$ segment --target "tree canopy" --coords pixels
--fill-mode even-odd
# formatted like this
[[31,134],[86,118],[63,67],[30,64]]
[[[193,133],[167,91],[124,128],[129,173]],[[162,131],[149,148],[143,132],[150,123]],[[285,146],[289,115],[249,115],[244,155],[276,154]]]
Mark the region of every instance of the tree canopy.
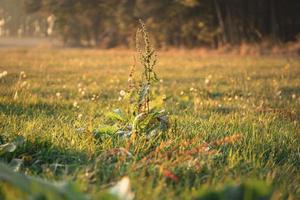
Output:
[[255,43],[267,39],[278,42],[292,41],[297,39],[300,28],[300,0],[294,0],[181,0],[105,0],[22,0],[24,6],[23,7],[27,13],[46,17],[51,15],[55,15],[55,22],[54,31],[55,35],[61,38],[66,44],[73,45],[80,45],[110,47],[119,46],[129,46],[132,44],[134,33],[138,24],[138,19],[143,19],[146,23],[157,46],[192,47],[202,46],[217,47],[224,44],[238,45],[244,42]]

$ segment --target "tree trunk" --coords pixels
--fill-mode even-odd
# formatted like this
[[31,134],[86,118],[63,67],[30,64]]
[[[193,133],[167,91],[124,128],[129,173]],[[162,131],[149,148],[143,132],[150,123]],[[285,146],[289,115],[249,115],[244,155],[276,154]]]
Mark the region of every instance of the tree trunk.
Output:
[[222,16],[220,5],[220,4],[219,0],[214,0],[214,3],[217,16],[220,30],[220,41],[217,42],[221,44],[221,45],[225,45],[223,44],[227,43],[227,38],[225,33],[225,29],[224,20]]

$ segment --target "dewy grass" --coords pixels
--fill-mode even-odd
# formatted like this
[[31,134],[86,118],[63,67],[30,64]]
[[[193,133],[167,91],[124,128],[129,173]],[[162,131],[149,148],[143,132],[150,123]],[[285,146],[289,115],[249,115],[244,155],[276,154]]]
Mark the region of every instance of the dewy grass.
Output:
[[[71,192],[75,195],[82,193],[90,199],[102,199],[104,192],[124,177],[128,176],[136,200],[169,199],[209,199],[209,197],[233,199],[245,199],[239,195],[245,194],[250,199],[299,199],[300,177],[300,148],[300,117],[300,59],[296,57],[266,56],[204,55],[198,51],[177,51],[159,52],[159,61],[156,66],[161,82],[155,82],[150,107],[165,108],[176,121],[165,133],[146,138],[142,135],[129,145],[131,138],[121,139],[114,134],[121,127],[115,127],[107,117],[107,113],[117,107],[123,110],[124,115],[134,116],[127,109],[130,99],[126,99],[129,92],[125,87],[128,80],[127,67],[131,65],[134,52],[125,50],[51,49],[0,49],[0,72],[7,71],[7,75],[0,79],[0,147],[6,149],[0,157],[1,163],[6,163],[4,168],[0,163],[0,199],[21,199],[38,196],[43,192],[49,191],[45,185],[49,185],[54,197]],[[22,95],[14,102],[13,97],[16,85],[21,70],[26,72],[26,81],[31,84],[26,90],[26,98]],[[143,70],[137,59],[134,76],[135,84],[139,84],[139,72]],[[34,187],[25,190],[18,184],[14,185],[15,180],[26,181],[26,186],[31,180]],[[14,158],[23,161],[17,172],[12,173]],[[15,139],[23,135],[24,142],[15,146]],[[120,90],[124,90],[126,95],[118,100]],[[167,96],[162,103],[157,101],[163,95]],[[63,187],[56,182],[72,183]],[[15,173],[23,174],[27,177],[12,176]],[[93,134],[94,129],[100,129],[98,134]],[[39,184],[41,178],[47,184]],[[60,93],[59,99],[55,93]]]

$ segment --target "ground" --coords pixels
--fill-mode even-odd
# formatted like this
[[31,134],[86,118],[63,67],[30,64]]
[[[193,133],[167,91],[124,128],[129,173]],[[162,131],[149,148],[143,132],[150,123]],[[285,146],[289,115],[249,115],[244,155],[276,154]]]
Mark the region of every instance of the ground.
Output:
[[[0,78],[0,144],[12,141],[18,136],[23,136],[25,142],[12,153],[8,153],[1,157],[2,162],[9,163],[14,159],[22,159],[22,165],[18,171],[27,175],[51,181],[62,181],[75,182],[81,191],[95,199],[123,176],[129,177],[136,199],[184,199],[197,198],[205,190],[220,190],[229,185],[237,186],[250,181],[259,181],[271,188],[273,199],[285,198],[296,199],[300,197],[300,58],[292,56],[246,56],[207,54],[199,51],[178,51],[158,52],[158,62],[156,69],[160,80],[156,88],[158,97],[169,114],[169,131],[149,137],[138,135],[134,138],[121,138],[111,133],[107,125],[106,114],[117,107],[126,108],[127,103],[120,99],[120,91],[128,88],[127,81],[130,67],[134,62],[134,52],[126,50],[49,49],[35,48],[0,49],[0,73],[7,70],[7,75]],[[17,198],[20,193],[13,187],[11,188],[0,182],[0,194]],[[141,67],[137,66],[137,75]]]

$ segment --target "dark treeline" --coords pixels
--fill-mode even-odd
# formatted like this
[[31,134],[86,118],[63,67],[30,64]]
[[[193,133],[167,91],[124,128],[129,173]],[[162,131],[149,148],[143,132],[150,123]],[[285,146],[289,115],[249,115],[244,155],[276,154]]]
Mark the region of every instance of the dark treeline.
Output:
[[62,38],[65,44],[72,45],[100,46],[104,47],[125,46],[131,46],[134,40],[134,34],[138,23],[138,19],[143,19],[146,23],[157,46],[162,47],[166,46],[183,47],[196,47],[200,46],[217,47],[225,44],[238,45],[242,43],[258,43],[266,40],[274,42],[284,42],[296,40],[300,31],[300,0],[150,0],[34,0],[24,0],[24,8],[27,13],[46,17],[51,15],[56,17],[53,29],[53,35]]

